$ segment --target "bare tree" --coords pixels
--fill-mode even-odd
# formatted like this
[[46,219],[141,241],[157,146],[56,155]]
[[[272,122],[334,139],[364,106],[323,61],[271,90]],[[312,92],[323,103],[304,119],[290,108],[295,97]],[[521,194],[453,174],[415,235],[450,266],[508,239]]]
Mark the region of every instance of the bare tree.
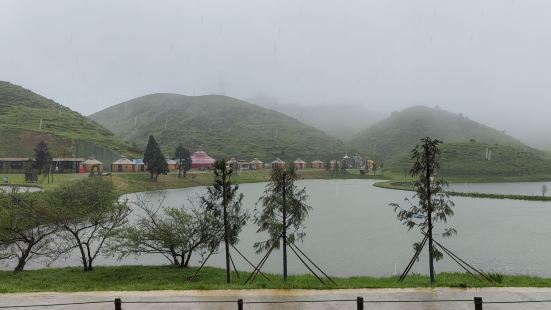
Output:
[[220,235],[221,229],[213,229],[207,216],[198,207],[188,210],[183,206],[179,208],[165,206],[166,192],[155,192],[144,194],[137,194],[136,199],[133,203],[137,208],[137,220],[126,225],[114,238],[109,241],[109,253],[118,254],[119,259],[129,255],[156,254],[163,255],[174,267],[188,267],[193,252],[209,249],[212,241]]
[[12,187],[11,191],[4,195],[0,195],[0,260],[4,259],[8,260],[15,259],[17,264],[14,270],[16,272],[23,271],[27,263],[33,259],[45,258],[47,262],[51,262],[57,258],[61,252],[55,241],[55,234],[59,228],[53,222],[53,212],[44,202],[39,193],[20,193],[17,187]]
[[68,250],[77,249],[80,254],[84,271],[93,271],[93,262],[100,253],[107,240],[115,235],[127,221],[128,215],[132,212],[125,201],[119,201],[118,196],[111,183],[100,178],[88,178],[66,184],[53,191],[51,205],[55,206],[56,216],[56,222],[61,230],[60,237],[66,244]]

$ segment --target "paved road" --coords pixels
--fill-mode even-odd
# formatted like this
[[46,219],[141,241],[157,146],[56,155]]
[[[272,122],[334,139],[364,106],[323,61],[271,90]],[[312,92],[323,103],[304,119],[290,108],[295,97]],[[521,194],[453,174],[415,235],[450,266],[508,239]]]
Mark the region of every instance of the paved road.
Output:
[[[134,310],[203,309],[216,310],[237,309],[237,299],[241,298],[245,301],[273,301],[338,299],[339,300],[355,300],[357,296],[363,296],[365,301],[388,300],[428,300],[451,299],[464,299],[469,301],[442,303],[372,303],[366,302],[365,309],[387,310],[392,309],[428,309],[432,310],[451,309],[475,309],[472,300],[475,295],[481,297],[486,301],[543,300],[551,300],[551,289],[527,288],[510,288],[464,289],[435,288],[437,289],[389,289],[333,290],[327,291],[305,290],[246,290],[186,291],[113,292],[50,293],[0,294],[0,307],[19,305],[29,305],[99,301],[107,301],[103,303],[83,305],[62,306],[31,308],[29,309],[64,309],[101,310],[114,309],[113,301],[116,297],[123,299],[123,309]],[[260,310],[273,310],[277,309],[288,310],[306,309],[310,310],[317,309],[326,310],[356,309],[356,301],[339,301],[341,302],[317,303],[261,304],[245,304],[243,309]],[[551,303],[499,304],[484,304],[484,310],[503,309],[551,309]],[[221,301],[228,300],[232,303],[130,303],[133,302],[202,301],[214,301]]]

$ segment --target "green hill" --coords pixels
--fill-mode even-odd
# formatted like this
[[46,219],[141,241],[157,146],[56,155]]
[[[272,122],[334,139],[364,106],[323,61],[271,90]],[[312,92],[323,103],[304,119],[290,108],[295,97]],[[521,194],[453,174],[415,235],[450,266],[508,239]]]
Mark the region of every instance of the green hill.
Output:
[[446,143],[475,141],[490,144],[496,144],[521,148],[528,148],[523,143],[504,133],[492,128],[471,120],[460,114],[456,114],[436,108],[430,108],[423,106],[414,106],[399,112],[393,112],[391,116],[375,124],[366,130],[356,135],[351,141],[352,145],[368,150],[377,155],[386,161],[391,162],[404,156],[415,146],[419,139],[428,136],[438,138]]
[[[530,177],[534,179],[538,177],[548,179],[551,174],[551,160],[544,153],[520,147],[508,146],[471,142],[463,143],[444,143],[441,147],[441,172],[443,176],[452,177],[479,178],[514,177],[521,181],[524,177]],[[409,170],[412,166],[412,162],[406,155],[393,163],[389,170],[402,174],[404,173],[404,169]],[[491,150],[491,155],[489,160],[486,159],[486,150]]]
[[187,96],[175,94],[151,94],[116,105],[91,115],[91,118],[121,137],[145,147],[148,135],[153,134],[166,154],[171,155],[178,144],[181,143],[191,150],[204,150],[215,158],[230,157],[249,159],[256,157],[264,161],[279,157],[284,160],[293,160],[299,157],[305,160],[325,159],[338,155],[342,156],[345,151],[345,144],[337,139],[281,113],[230,97],[213,95],[203,96]]
[[118,157],[117,153],[134,154],[131,145],[118,138],[104,127],[72,110],[22,87],[0,80],[0,142],[0,157],[27,157],[32,155],[35,146],[39,141],[44,141],[48,144],[52,154],[55,157],[73,156],[86,157],[93,155],[108,165],[111,158]]

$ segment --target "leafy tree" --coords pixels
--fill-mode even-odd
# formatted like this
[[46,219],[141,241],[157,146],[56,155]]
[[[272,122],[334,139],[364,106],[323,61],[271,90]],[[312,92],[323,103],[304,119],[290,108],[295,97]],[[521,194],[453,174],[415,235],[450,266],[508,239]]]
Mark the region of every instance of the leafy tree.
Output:
[[238,192],[238,185],[233,185],[231,178],[233,171],[231,168],[226,168],[226,160],[217,160],[214,165],[214,181],[213,185],[207,188],[207,192],[205,196],[201,197],[201,200],[207,215],[212,221],[212,229],[220,230],[222,236],[218,237],[213,243],[217,247],[222,239],[224,240],[225,249],[226,271],[226,280],[228,284],[231,281],[230,272],[230,263],[229,244],[234,245],[239,241],[238,236],[242,229],[246,224],[248,217],[248,213],[241,209],[243,194]]
[[[294,169],[291,167],[287,169],[273,169],[268,185],[267,183],[263,196],[258,200],[264,208],[256,213],[254,221],[259,227],[258,232],[266,232],[270,235],[268,240],[254,244],[257,253],[268,251],[273,248],[279,249],[282,241],[283,253],[283,278],[285,283],[287,283],[287,242],[293,243],[297,240],[302,240],[305,235],[304,230],[304,222],[312,208],[305,203],[308,197],[306,193],[305,188],[299,189],[295,184],[297,177]],[[292,231],[288,230],[292,227]]]
[[55,206],[56,222],[61,230],[60,238],[65,242],[68,250],[79,249],[84,271],[91,271],[93,267],[93,262],[97,257],[108,239],[116,235],[123,225],[127,224],[127,218],[131,211],[125,201],[119,201],[118,194],[111,183],[100,178],[86,178],[63,185],[52,192],[50,205]]
[[191,153],[181,144],[176,148],[175,152],[174,159],[177,160],[178,168],[178,177],[179,179],[183,170],[183,172],[184,177],[186,177],[186,173],[191,169]]
[[51,163],[52,159],[49,149],[46,143],[42,141],[35,146],[34,151],[35,160],[34,165],[35,168],[38,169],[38,174],[41,174],[43,169],[46,168]]
[[[448,183],[442,178],[438,176],[440,165],[440,151],[439,146],[442,142],[440,140],[427,137],[422,139],[411,152],[411,157],[414,161],[413,167],[410,171],[410,175],[417,179],[414,183],[414,188],[416,192],[414,198],[419,200],[417,205],[406,199],[410,204],[410,208],[406,209],[402,208],[399,204],[391,203],[397,213],[397,218],[410,230],[415,227],[419,228],[423,235],[428,236],[429,250],[429,266],[431,283],[435,282],[434,264],[434,260],[439,260],[443,258],[443,254],[433,247],[433,233],[434,223],[438,222],[442,222],[446,223],[448,218],[454,214],[452,208],[455,204],[449,199],[449,195],[445,189],[448,187]],[[455,229],[451,228],[447,228],[442,235],[444,237],[450,236],[457,233]],[[420,251],[421,244],[417,243],[413,245],[415,252]]]
[[220,230],[213,230],[209,219],[201,210],[195,209],[189,211],[182,207],[178,208],[163,206],[167,195],[163,192],[155,192],[157,193],[140,194],[134,203],[141,211],[136,222],[132,224],[127,224],[109,243],[109,252],[118,254],[120,258],[130,255],[153,254],[161,254],[175,267],[188,267],[191,256],[196,250],[210,249],[213,240],[220,236]]
[[56,225],[52,222],[53,216],[52,209],[47,206],[39,193],[20,193],[17,187],[13,187],[7,194],[0,194],[0,260],[5,259],[17,259],[17,264],[14,270],[16,272],[23,271],[25,266],[30,260],[40,258],[46,258],[47,261],[52,261],[58,256],[61,251],[56,245],[55,240],[55,234],[58,230]]
[[155,175],[155,181],[157,181],[159,174],[166,174],[168,171],[168,167],[165,156],[163,155],[161,150],[154,137],[150,135],[146,149],[144,153],[144,157],[143,161],[147,166],[147,171],[150,172],[150,178],[153,179]]

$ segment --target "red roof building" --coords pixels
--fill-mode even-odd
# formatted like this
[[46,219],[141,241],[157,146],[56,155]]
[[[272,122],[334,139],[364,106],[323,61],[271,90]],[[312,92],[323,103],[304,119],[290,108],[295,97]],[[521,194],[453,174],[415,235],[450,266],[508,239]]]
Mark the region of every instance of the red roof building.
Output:
[[192,163],[192,169],[199,169],[203,170],[206,169],[210,169],[214,167],[215,159],[209,156],[203,151],[198,151],[193,153],[191,157]]

